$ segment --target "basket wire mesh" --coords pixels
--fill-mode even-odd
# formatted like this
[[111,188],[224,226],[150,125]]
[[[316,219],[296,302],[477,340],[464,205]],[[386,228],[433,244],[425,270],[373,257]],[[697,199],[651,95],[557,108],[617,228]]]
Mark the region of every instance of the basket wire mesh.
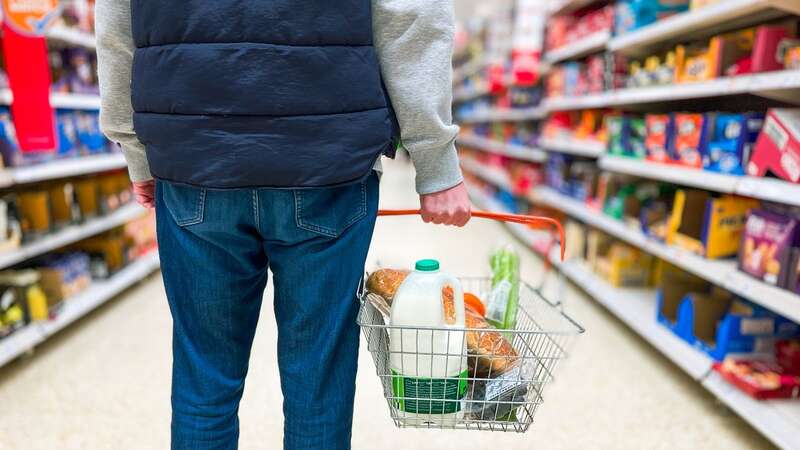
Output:
[[[376,306],[378,297],[361,289],[361,302],[358,321],[375,364],[392,419],[398,427],[463,429],[520,432],[528,430],[539,407],[544,402],[544,387],[554,379],[554,372],[559,361],[567,357],[571,340],[585,330],[563,312],[562,304],[549,302],[539,290],[520,282],[519,303],[517,321],[514,330],[497,330],[489,328],[413,327],[389,325],[387,316]],[[491,278],[461,278],[461,283],[465,292],[471,292],[486,299],[492,288]],[[499,342],[498,333],[510,343],[514,351],[496,352],[497,347],[486,349],[476,344]],[[445,351],[434,351],[434,340],[446,339]],[[425,372],[436,379],[409,378],[408,374]],[[399,351],[390,346],[391,339],[400,339]]]

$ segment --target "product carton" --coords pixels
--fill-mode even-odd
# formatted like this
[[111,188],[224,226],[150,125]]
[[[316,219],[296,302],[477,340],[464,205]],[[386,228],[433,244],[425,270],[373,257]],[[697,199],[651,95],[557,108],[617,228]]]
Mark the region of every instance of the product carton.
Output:
[[709,141],[703,154],[703,165],[704,169],[716,172],[739,175],[743,175],[747,159],[763,125],[765,115],[761,113],[745,113],[743,114],[717,114],[710,135]]
[[675,133],[673,157],[676,163],[687,166],[700,168],[702,165],[702,157],[713,125],[714,113],[680,113],[675,115]]
[[587,241],[587,259],[595,272],[611,284],[618,287],[632,287],[647,286],[651,278],[651,271],[653,264],[653,257],[645,252],[624,243],[617,241],[598,231],[591,231]]
[[751,70],[756,73],[778,70],[784,69],[784,63],[778,50],[783,40],[794,36],[796,27],[793,21],[780,24],[768,25],[759,26],[756,30],[755,39],[755,43],[752,54]]
[[758,176],[763,176],[769,172],[785,180],[796,183],[800,182],[800,109],[793,109],[773,108],[768,111],[763,128],[757,140],[747,166],[747,175]]
[[669,162],[674,161],[671,152],[673,147],[674,129],[674,118],[672,114],[647,114],[645,117],[645,125],[646,129],[645,144],[647,155],[647,159],[656,162]]
[[711,259],[727,257],[735,255],[738,251],[741,233],[745,222],[747,211],[758,206],[758,200],[729,195],[723,195],[715,199],[710,192],[699,190],[678,190],[676,194],[667,238],[668,243],[673,244]]
[[743,233],[738,262],[740,270],[773,285],[783,286],[789,283],[793,271],[791,264],[793,256],[792,248],[795,244],[798,234],[798,223],[795,218],[774,212],[763,210],[754,210],[748,215]]

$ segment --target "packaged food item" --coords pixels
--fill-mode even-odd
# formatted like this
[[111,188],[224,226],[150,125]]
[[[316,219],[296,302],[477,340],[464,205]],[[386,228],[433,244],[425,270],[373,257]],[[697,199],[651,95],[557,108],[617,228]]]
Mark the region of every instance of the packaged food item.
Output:
[[764,122],[764,113],[724,114],[720,113],[715,116],[715,123],[703,156],[703,165],[704,169],[716,172],[739,175],[744,175],[745,164]]
[[73,296],[87,288],[91,284],[90,263],[90,257],[81,251],[61,254],[54,254],[44,258],[38,270],[40,278],[40,284],[48,299],[55,305],[65,299]]
[[668,162],[672,160],[670,153],[673,144],[674,130],[674,123],[672,114],[647,114],[645,117],[645,126],[646,130],[645,143],[645,147],[647,154],[647,159],[658,162]]
[[752,53],[752,60],[751,67],[753,72],[757,73],[784,69],[784,63],[778,50],[783,40],[789,38],[795,37],[796,27],[794,21],[788,21],[783,23],[758,26],[755,32],[755,41]]
[[702,155],[705,149],[708,136],[714,117],[714,113],[678,113],[674,115],[675,125],[674,154],[676,162],[682,165],[698,168],[702,166]]
[[615,8],[615,34],[620,35],[633,31],[657,21],[678,13],[688,10],[689,6],[689,0],[621,0],[616,3]]
[[776,359],[779,365],[790,373],[800,375],[800,339],[789,339],[785,340],[781,340],[776,343]]
[[515,328],[518,305],[520,276],[519,256],[513,246],[505,244],[491,255],[490,262],[492,273],[492,289],[487,302],[487,310],[486,319],[495,327],[501,329],[511,329]]
[[96,179],[90,178],[84,178],[79,180],[74,184],[76,193],[76,196],[82,218],[87,218],[95,216],[100,213],[99,198],[99,188]]
[[372,273],[367,280],[367,290],[382,297],[387,300],[390,306],[397,290],[411,271],[406,270],[388,269],[381,269]]
[[676,192],[667,239],[668,243],[673,244],[711,259],[721,258],[736,255],[738,248],[748,211],[758,206],[758,200],[731,195],[723,195],[716,197],[707,191],[682,189]]
[[513,369],[492,379],[475,381],[467,399],[466,414],[474,420],[496,421],[501,420],[513,420],[516,409],[525,404],[525,400],[528,393],[528,382],[520,373],[521,367],[515,366]]
[[770,108],[767,113],[762,130],[757,139],[751,156],[747,165],[747,174],[754,176],[764,176],[768,172],[785,180],[795,183],[800,182],[800,109]]
[[[389,337],[393,395],[397,398],[394,405],[400,412],[399,420],[408,425],[454,425],[461,415],[462,403],[466,393],[468,372],[466,358],[466,337],[463,330],[465,326],[465,312],[462,287],[455,277],[439,272],[439,262],[434,260],[422,260],[417,262],[415,271],[409,274],[398,289],[392,302]],[[447,316],[448,302],[444,301],[443,289],[447,285],[453,289],[452,320]],[[426,330],[425,327],[444,328],[452,325],[452,330]],[[399,327],[421,327],[413,329]]]
[[19,210],[23,235],[27,237],[36,236],[48,232],[52,226],[52,222],[49,204],[49,199],[48,192],[44,190],[33,190],[20,193],[17,197],[17,203]]
[[54,226],[58,227],[70,224],[74,219],[74,192],[72,184],[68,182],[55,182],[49,186],[48,191],[51,214]]
[[797,237],[798,229],[798,224],[795,218],[770,211],[761,209],[751,211],[747,218],[742,237],[738,263],[739,269],[757,278],[774,285],[783,286],[791,271],[790,267],[791,249]]
[[789,372],[774,361],[751,359],[736,359],[728,357],[721,363],[715,363],[713,368],[731,383],[752,397],[758,399],[792,398],[800,396],[800,374],[794,374]]
[[32,320],[46,320],[48,316],[46,301],[43,306],[43,299],[44,295],[38,285],[39,278],[36,271],[30,270],[11,271],[7,270],[0,272],[0,338],[7,336],[23,327]]
[[509,370],[518,361],[518,355],[509,341],[499,332],[494,330],[484,318],[468,309],[465,322],[467,328],[479,329],[487,331],[471,331],[467,333],[467,348],[470,356],[468,360],[471,377],[487,378],[497,376]]

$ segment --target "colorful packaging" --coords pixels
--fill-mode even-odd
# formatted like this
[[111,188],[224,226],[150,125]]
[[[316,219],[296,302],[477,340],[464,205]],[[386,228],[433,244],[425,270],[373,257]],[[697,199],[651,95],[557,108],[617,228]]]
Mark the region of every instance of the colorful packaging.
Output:
[[717,114],[709,142],[703,155],[703,167],[707,170],[728,174],[743,175],[747,159],[763,125],[765,115],[761,113],[746,113],[744,114]]
[[674,119],[672,114],[647,114],[645,117],[645,125],[646,131],[644,144],[647,155],[647,159],[658,162],[670,162],[672,159],[670,152],[673,147],[674,129]]
[[669,225],[668,242],[711,259],[720,258],[736,255],[748,210],[758,206],[758,200],[730,195],[725,195],[715,198],[708,191],[680,189],[676,193]]
[[0,152],[2,155],[3,165],[7,167],[12,167],[18,165],[21,159],[21,155],[15,129],[9,108],[4,106],[0,106]]
[[57,157],[77,155],[79,146],[78,133],[76,126],[76,122],[75,111],[69,110],[59,110],[56,112],[57,134],[57,140],[58,144]]
[[800,182],[800,109],[770,108],[768,112],[762,130],[757,139],[751,156],[747,165],[747,174],[754,176],[764,176],[768,171],[782,179],[796,183]]
[[702,157],[708,137],[709,131],[713,122],[714,113],[677,113],[674,117],[675,128],[674,151],[674,157],[677,163],[692,167],[702,167]]
[[620,35],[633,31],[674,14],[688,10],[689,4],[689,0],[621,0],[616,3],[615,8],[615,34]]
[[797,235],[797,219],[771,211],[761,210],[754,210],[748,215],[742,238],[738,259],[739,269],[757,278],[774,285],[783,286],[791,272],[790,266],[792,251]]
[[795,33],[795,24],[792,22],[784,24],[772,25],[762,25],[757,28],[755,34],[755,43],[752,52],[752,61],[751,66],[752,72],[757,73],[784,69],[784,63],[778,50],[783,39],[793,37]]

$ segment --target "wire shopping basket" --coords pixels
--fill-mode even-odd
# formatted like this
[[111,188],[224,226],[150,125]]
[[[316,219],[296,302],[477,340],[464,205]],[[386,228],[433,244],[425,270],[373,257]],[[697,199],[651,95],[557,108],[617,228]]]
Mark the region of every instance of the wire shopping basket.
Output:
[[[567,357],[570,341],[585,330],[564,312],[562,303],[549,301],[539,289],[521,281],[519,289],[517,321],[514,329],[499,330],[467,321],[467,327],[422,327],[394,326],[389,323],[388,311],[380,306],[382,297],[366,291],[364,282],[360,291],[360,309],[357,321],[361,328],[374,361],[392,419],[398,427],[466,429],[517,432],[523,433],[528,430],[539,407],[544,401],[543,392],[546,385],[554,379],[554,372],[559,361]],[[551,218],[482,212],[473,212],[473,216],[536,226],[553,225],[559,230],[562,259],[564,252],[564,239],[561,224]],[[492,289],[492,280],[488,278],[460,278],[463,290],[487,299]],[[419,211],[403,210],[399,211],[379,211],[380,216],[411,215]],[[438,374],[433,378],[408,378],[408,373]],[[435,351],[433,342],[447,341],[444,351]],[[448,376],[453,367],[467,367],[466,371]],[[391,340],[398,340],[400,349],[392,349]]]

